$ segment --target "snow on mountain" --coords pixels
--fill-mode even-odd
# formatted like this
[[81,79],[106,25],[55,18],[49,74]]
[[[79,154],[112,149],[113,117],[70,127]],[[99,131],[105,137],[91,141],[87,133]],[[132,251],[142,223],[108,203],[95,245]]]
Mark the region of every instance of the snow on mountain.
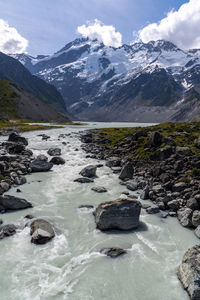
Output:
[[[113,102],[113,94],[117,103],[126,98],[131,102],[133,98],[135,103],[140,104],[144,102],[149,105],[152,101],[149,97],[145,87],[147,85],[150,90],[152,78],[157,81],[161,80],[163,87],[165,88],[167,97],[175,97],[168,102],[163,95],[163,105],[176,101],[180,101],[183,97],[184,92],[199,84],[200,84],[200,49],[185,51],[180,49],[170,42],[161,40],[147,43],[138,42],[131,45],[124,45],[118,48],[108,47],[96,40],[90,40],[85,38],[81,38],[69,43],[63,48],[54,54],[49,56],[39,56],[35,58],[25,54],[11,55],[17,59],[35,75],[56,86],[63,96],[70,111],[77,115],[83,117],[85,111],[87,116],[92,109],[96,111],[100,107],[108,105]],[[159,71],[164,69],[165,73]],[[167,86],[164,86],[167,81]],[[106,98],[107,104],[105,103]]]

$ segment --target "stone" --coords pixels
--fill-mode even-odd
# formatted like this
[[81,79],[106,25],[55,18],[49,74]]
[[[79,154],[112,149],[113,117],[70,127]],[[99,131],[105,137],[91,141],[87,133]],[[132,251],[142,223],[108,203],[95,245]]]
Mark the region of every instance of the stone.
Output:
[[149,186],[146,186],[143,190],[140,196],[140,197],[142,200],[146,200],[149,199]]
[[93,179],[84,177],[81,177],[76,179],[75,178],[74,182],[85,183],[92,183],[95,181]]
[[56,156],[54,157],[50,160],[50,163],[53,163],[55,165],[64,165],[65,163],[65,161],[62,157]]
[[28,140],[24,137],[23,137],[18,134],[14,132],[10,134],[8,140],[8,141],[16,143],[20,143],[24,145],[25,146],[29,145],[28,144]]
[[160,210],[158,206],[154,205],[152,206],[151,206],[148,208],[146,210],[148,214],[156,214],[160,212]]
[[48,161],[48,157],[45,155],[41,154],[37,156],[36,160],[43,161],[47,162]]
[[0,185],[0,187],[4,190],[2,191],[6,192],[10,189],[10,185],[6,182],[1,182]]
[[104,248],[100,250],[100,254],[101,253],[108,256],[112,258],[116,258],[127,253],[127,251],[121,248]]
[[106,166],[111,167],[119,167],[121,164],[121,158],[116,156],[112,156],[114,157],[109,157],[106,163]]
[[96,165],[90,165],[88,166],[81,170],[81,171],[82,172],[78,173],[84,177],[89,177],[87,178],[96,177],[96,173],[97,167]]
[[52,169],[53,165],[52,163],[44,161],[36,160],[34,160],[30,165],[31,170],[32,168],[32,172],[46,172]]
[[26,183],[27,181],[25,177],[23,176],[18,176],[20,177],[15,177],[14,179],[14,183],[17,185],[22,185]]
[[161,193],[165,192],[164,191],[163,187],[160,185],[156,185],[152,187],[152,191],[156,194]]
[[155,132],[151,132],[150,135],[149,140],[150,144],[154,147],[157,147],[161,145],[163,137],[160,133],[161,132],[156,131]]
[[90,189],[98,193],[103,193],[107,192],[107,189],[103,187],[93,187]]
[[182,208],[177,211],[178,219],[180,223],[183,227],[190,227],[194,226],[192,224],[192,217],[193,211],[189,208]]
[[180,203],[178,199],[174,199],[176,200],[169,201],[167,204],[167,205],[169,208],[175,210],[173,211],[177,211],[180,207]]
[[194,232],[196,236],[200,239],[200,224],[195,230]]
[[54,238],[55,234],[53,226],[47,221],[42,219],[37,219],[32,222],[30,226],[31,230],[30,229],[31,238],[31,242],[35,244],[45,244]]
[[129,180],[126,184],[127,189],[131,190],[132,191],[136,191],[138,188],[138,182],[134,180]]
[[200,211],[196,210],[193,212],[192,219],[192,223],[194,227],[198,227],[200,224]]
[[82,209],[86,209],[84,208],[88,209],[92,209],[95,207],[92,205],[81,205],[77,208]]
[[61,149],[59,148],[50,148],[47,153],[51,156],[60,156],[61,154]]
[[13,236],[16,232],[17,227],[16,226],[12,224],[8,224],[8,225],[1,226],[0,229],[0,239],[2,239],[6,237]]
[[183,182],[178,182],[180,183],[176,183],[172,188],[173,192],[180,192],[187,188],[187,184]]
[[5,196],[0,196],[0,205],[3,211],[4,210],[18,210],[22,209],[31,208],[32,206],[32,204],[26,200],[24,199],[9,195],[3,195]]
[[24,145],[20,143],[16,144],[15,143],[11,143],[10,145],[6,147],[9,154],[20,154],[25,150],[25,146]]
[[23,218],[30,219],[34,219],[34,216],[30,214],[27,215]]
[[132,179],[134,170],[132,164],[129,162],[127,163],[123,166],[122,165],[122,169],[119,176],[119,179],[123,180],[126,179]]
[[198,210],[199,206],[199,205],[196,199],[195,198],[191,198],[187,200],[186,206],[191,209],[194,210]]
[[191,300],[199,300],[200,298],[200,249],[200,245],[196,245],[188,250],[187,251],[184,256],[181,265],[179,266],[177,275],[182,284],[184,288],[187,292]]
[[96,209],[94,214],[95,216],[95,220],[97,228],[103,231],[108,230],[118,229],[119,230],[131,230],[137,228],[139,224],[139,219],[141,208],[141,203],[138,201],[129,198],[125,199],[121,198],[116,200],[108,202],[101,203]]

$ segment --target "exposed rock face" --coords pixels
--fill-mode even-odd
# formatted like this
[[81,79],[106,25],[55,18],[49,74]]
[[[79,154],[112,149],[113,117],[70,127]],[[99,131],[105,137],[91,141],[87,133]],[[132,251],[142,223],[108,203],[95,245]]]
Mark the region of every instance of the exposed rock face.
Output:
[[15,196],[6,195],[4,196],[0,196],[0,209],[1,211],[12,210],[18,210],[22,209],[31,208],[32,206],[32,204],[24,199],[15,197]]
[[16,143],[20,143],[24,145],[25,146],[29,145],[28,144],[28,140],[24,137],[23,137],[18,134],[13,132],[13,133],[10,134],[8,140],[8,141]]
[[178,269],[178,277],[183,285],[184,289],[188,292],[189,295],[191,300],[199,300],[200,298],[200,245],[196,245],[190,249],[186,252],[183,258],[182,263]]
[[17,227],[16,226],[12,224],[8,224],[8,225],[1,226],[0,229],[0,240],[6,237],[13,236],[16,232]]
[[129,230],[137,228],[139,224],[139,219],[141,208],[141,203],[138,201],[129,198],[125,199],[121,198],[123,199],[118,199],[114,201],[106,202],[102,203],[97,207],[94,216],[95,214],[95,220],[97,228],[103,231],[108,230],[116,229],[121,230]]
[[124,249],[120,248],[104,248],[99,251],[103,254],[104,254],[112,258],[114,258],[118,257],[127,253]]
[[126,179],[131,179],[133,178],[133,174],[134,170],[132,164],[128,162],[128,163],[123,166],[121,172],[119,176],[119,179],[123,180]]
[[45,244],[51,240],[53,237],[54,239],[55,233],[53,227],[48,221],[41,219],[37,219],[31,223],[31,229],[30,233],[32,237],[31,240],[32,243],[37,244]]
[[61,165],[65,164],[65,161],[62,157],[56,156],[54,157],[50,160],[50,163],[53,163],[55,165]]
[[30,164],[30,168],[32,169],[32,172],[44,172],[48,171],[52,169],[53,165],[51,162],[48,162],[39,160],[35,160]]
[[84,177],[89,177],[87,178],[95,177],[96,175],[97,166],[93,165],[90,165],[81,170],[80,175],[82,175]]
[[61,149],[57,148],[50,148],[47,153],[51,156],[60,156],[61,154]]

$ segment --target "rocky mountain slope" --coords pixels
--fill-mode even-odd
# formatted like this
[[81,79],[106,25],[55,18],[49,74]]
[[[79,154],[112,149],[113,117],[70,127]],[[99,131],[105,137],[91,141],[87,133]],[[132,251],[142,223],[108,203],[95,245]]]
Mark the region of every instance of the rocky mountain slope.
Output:
[[199,115],[200,69],[200,50],[196,49],[194,50],[184,51],[180,49],[173,44],[162,40],[145,44],[141,42],[116,48],[106,46],[96,40],[92,41],[88,39],[78,39],[68,44],[54,55],[48,56],[39,56],[35,58],[25,54],[14,55],[20,62],[34,74],[56,87],[62,95],[69,111],[74,114],[79,118],[87,120],[114,121],[116,120],[125,121],[161,122],[169,120],[181,121],[186,120],[190,120]]
[[58,112],[50,105],[42,101],[29,92],[19,87],[14,83],[11,82],[7,79],[0,79],[0,119],[4,118],[9,119],[22,119],[38,121],[61,121],[65,122],[70,121],[68,118]]

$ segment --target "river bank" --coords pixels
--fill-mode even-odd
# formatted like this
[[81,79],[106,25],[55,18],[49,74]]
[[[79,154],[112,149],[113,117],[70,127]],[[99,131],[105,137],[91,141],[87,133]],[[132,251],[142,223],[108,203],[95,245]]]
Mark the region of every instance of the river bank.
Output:
[[[187,295],[183,290],[176,276],[176,270],[186,250],[198,242],[197,238],[189,230],[180,226],[175,218],[163,219],[156,215],[150,215],[142,208],[140,220],[146,224],[148,230],[137,230],[132,232],[107,234],[96,229],[92,209],[78,208],[82,205],[90,205],[96,207],[103,202],[117,199],[126,190],[125,186],[119,184],[118,175],[105,165],[105,161],[90,157],[82,150],[79,138],[80,131],[102,126],[112,126],[108,124],[89,124],[78,128],[74,126],[52,130],[44,133],[51,138],[44,141],[39,135],[43,132],[31,132],[23,134],[29,141],[29,147],[33,152],[33,156],[46,155],[49,148],[55,147],[61,149],[62,157],[66,161],[65,165],[54,165],[51,171],[42,173],[32,173],[26,176],[27,184],[21,186],[20,196],[26,199],[33,204],[33,208],[2,215],[4,224],[13,223],[19,227],[15,236],[2,240],[0,254],[3,259],[0,264],[1,266],[0,277],[2,284],[2,299],[52,299],[68,299],[72,300],[85,299],[131,299],[141,300],[170,299],[188,299]],[[31,245],[29,228],[24,227],[27,222],[24,218],[26,214],[31,214],[38,218],[44,218],[52,223],[57,230],[55,238],[49,243],[42,246]],[[81,184],[74,181],[86,165],[103,164],[102,168],[97,169],[97,178],[91,184]],[[101,254],[100,250],[106,247],[119,247],[127,250],[127,254],[114,260]],[[103,186],[109,191],[100,195],[90,189],[97,186]],[[19,196],[14,186],[8,193],[14,196]],[[140,190],[130,191],[130,194],[138,198]],[[151,204],[148,200],[140,201],[144,204]],[[120,127],[124,124],[112,124]],[[151,273],[155,274],[154,279]],[[63,137],[59,137],[62,133]]]

